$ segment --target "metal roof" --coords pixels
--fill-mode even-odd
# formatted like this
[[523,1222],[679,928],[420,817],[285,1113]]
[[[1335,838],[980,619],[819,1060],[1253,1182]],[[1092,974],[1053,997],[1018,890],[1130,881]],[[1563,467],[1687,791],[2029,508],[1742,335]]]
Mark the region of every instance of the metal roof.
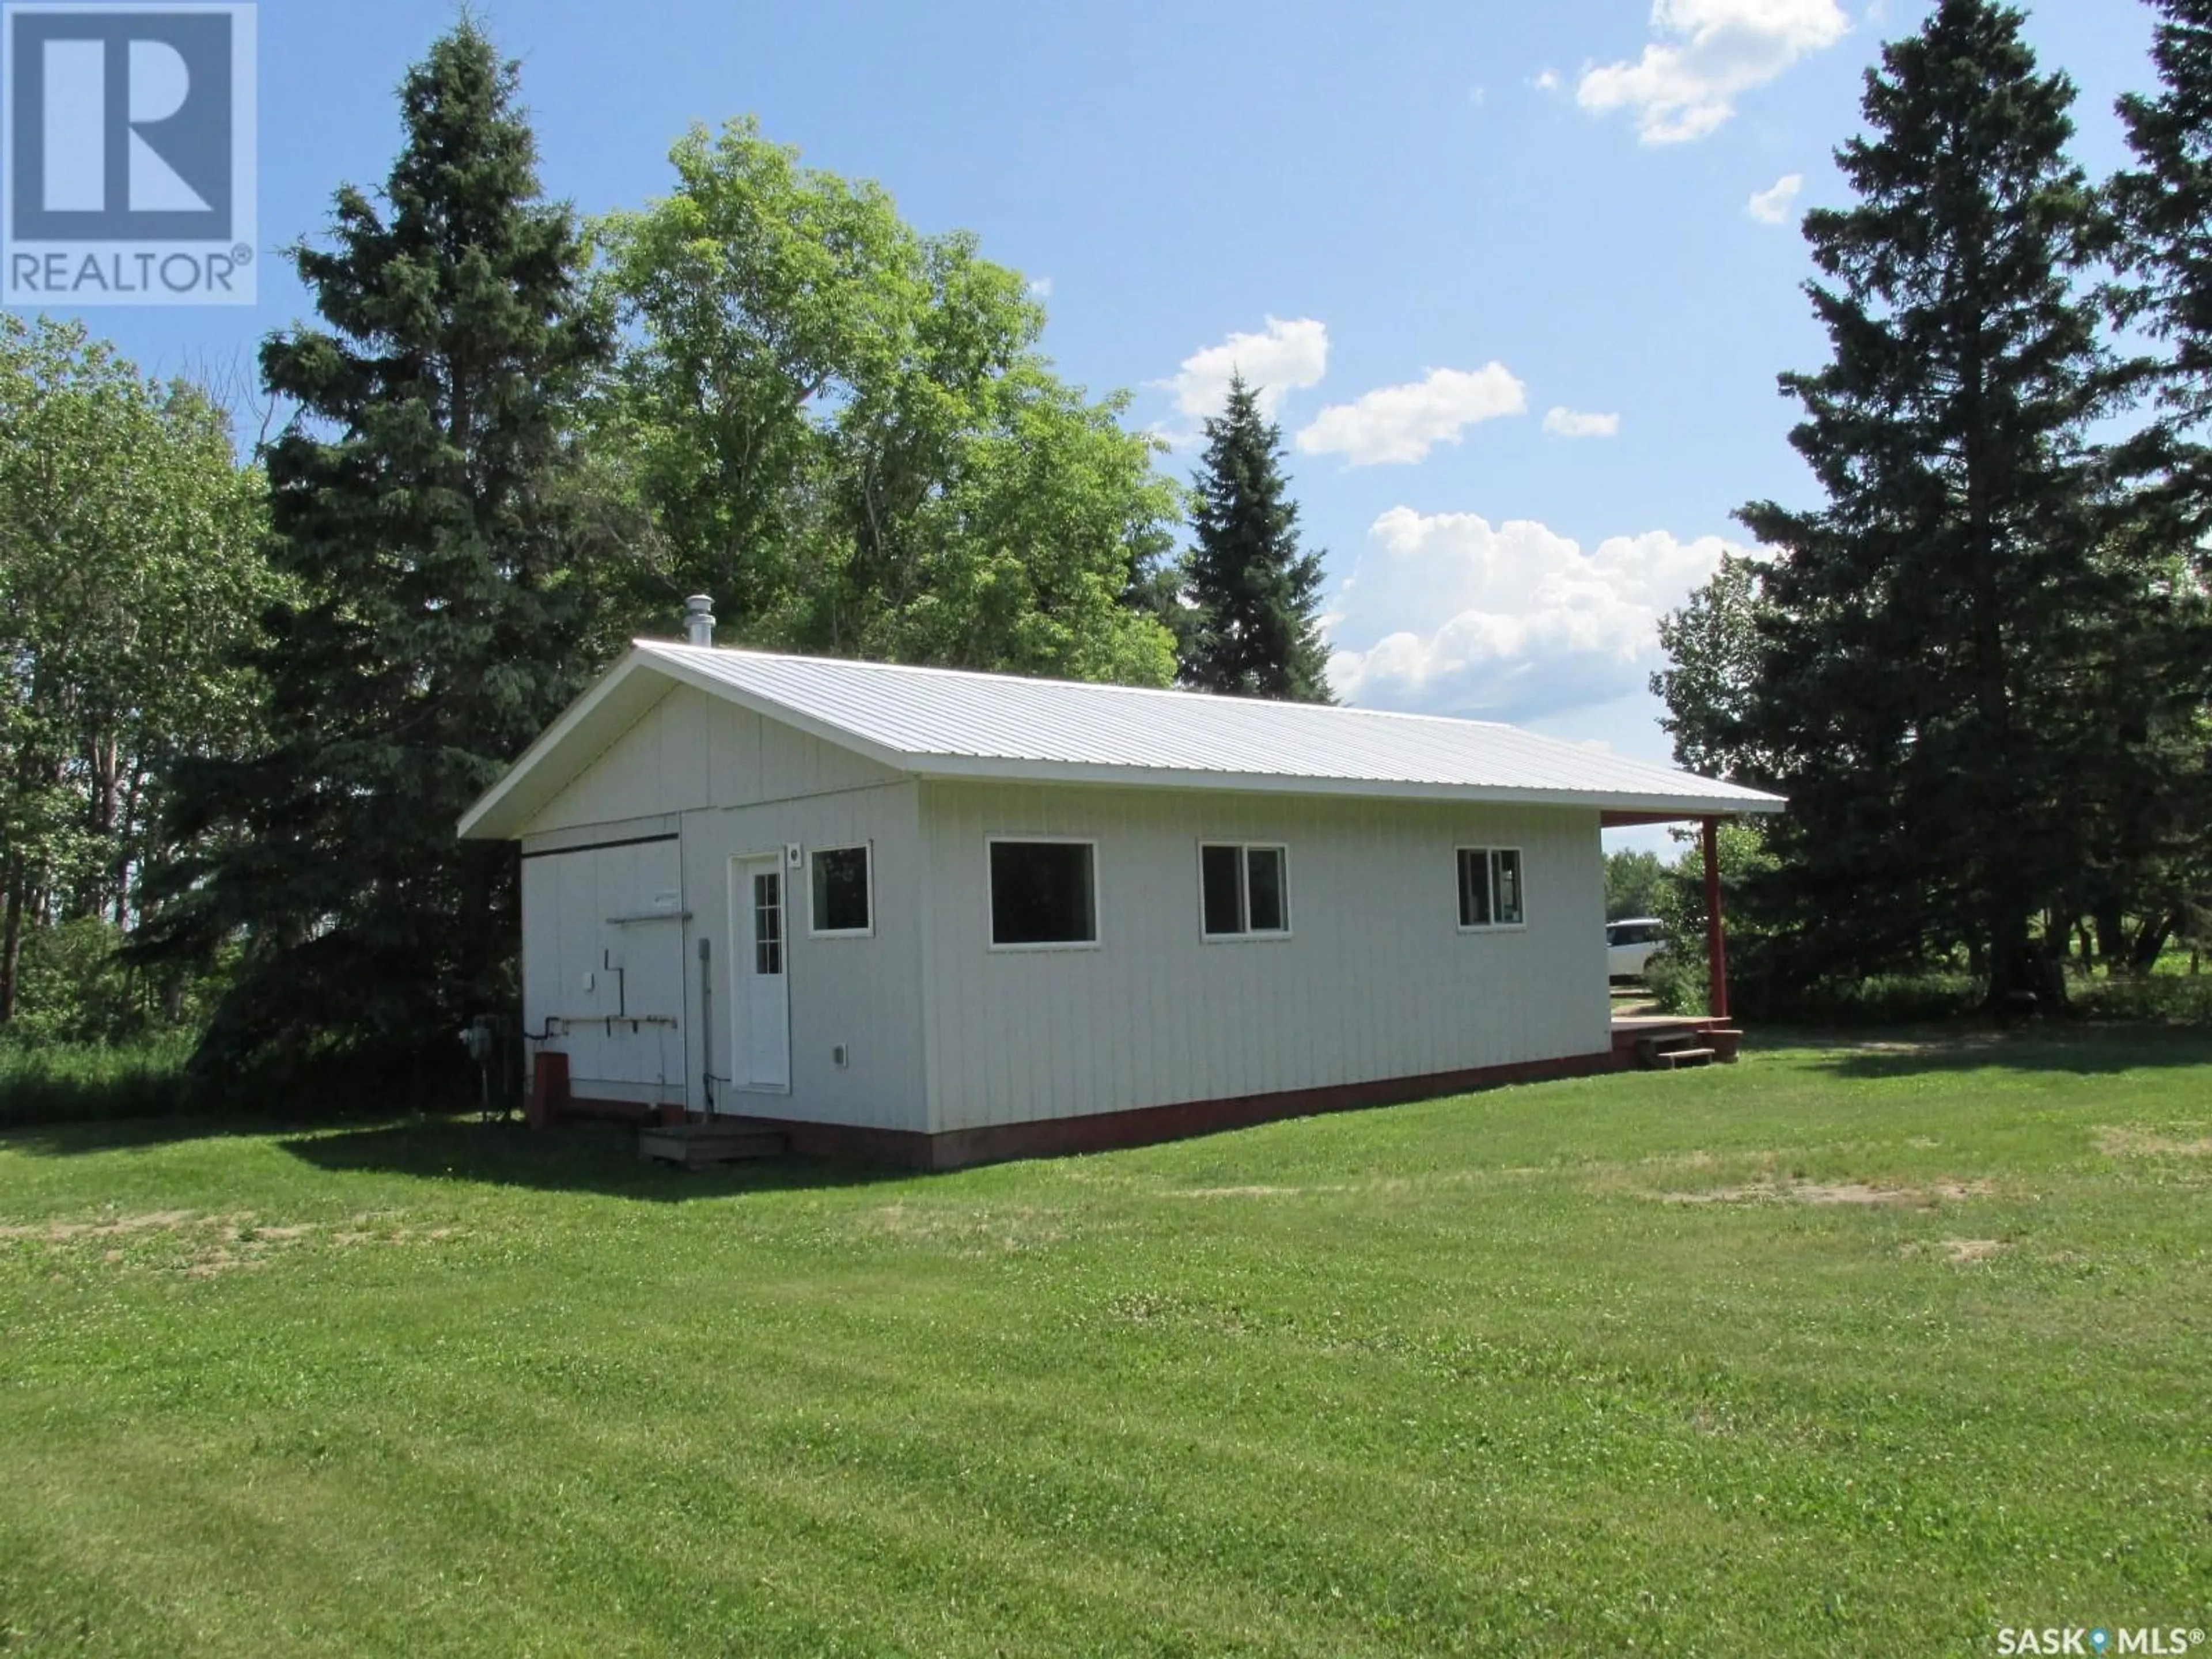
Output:
[[1020,780],[1572,805],[1654,818],[1779,811],[1781,798],[1494,723],[1329,707],[640,641],[461,820],[464,836],[510,836],[668,689],[668,681],[692,685],[918,777]]

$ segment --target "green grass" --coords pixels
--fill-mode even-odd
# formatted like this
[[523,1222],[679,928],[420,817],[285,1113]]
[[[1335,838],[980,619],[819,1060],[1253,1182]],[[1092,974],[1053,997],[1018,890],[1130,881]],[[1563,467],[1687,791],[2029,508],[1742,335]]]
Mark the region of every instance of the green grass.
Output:
[[639,1166],[618,1139],[430,1121],[289,1135],[182,1121],[16,1131],[0,1144],[0,1646],[4,1650],[177,1655],[1989,1653],[2004,1625],[2212,1623],[2212,1039],[2137,1031],[1754,1051],[1735,1068],[1538,1085],[1097,1157],[908,1179],[786,1164],[697,1176]]

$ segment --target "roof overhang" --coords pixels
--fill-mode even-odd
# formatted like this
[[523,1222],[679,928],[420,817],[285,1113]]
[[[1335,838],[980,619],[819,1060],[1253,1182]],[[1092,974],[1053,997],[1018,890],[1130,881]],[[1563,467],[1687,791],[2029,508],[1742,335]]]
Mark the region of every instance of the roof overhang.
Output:
[[950,781],[1014,781],[1237,793],[1332,796],[1596,809],[1608,820],[1656,823],[1739,814],[1779,812],[1786,804],[1775,797],[1654,796],[1638,793],[1215,771],[949,756],[902,756],[903,769],[927,780]]
[[910,770],[910,758],[668,658],[648,654],[634,646],[595,684],[574,702],[458,821],[459,839],[514,840],[568,785],[678,685],[686,684],[896,769]]
[[[461,839],[505,840],[518,837],[525,825],[596,757],[604,753],[668,693],[672,684],[665,673],[647,665],[633,648],[554,721],[460,817],[456,832]],[[556,754],[573,757],[567,765],[550,764]]]
[[893,771],[928,781],[1046,782],[1076,786],[1443,801],[1596,810],[1607,826],[1778,812],[1786,805],[1781,799],[1747,792],[1672,795],[1311,776],[907,752],[893,749],[667,656],[633,648],[564,711],[458,822],[457,834],[465,840],[517,839],[554,799],[679,685],[687,685],[875,762]]
[[1748,805],[1739,802],[1722,805],[1708,804],[1690,811],[1636,811],[1606,809],[1600,813],[1602,828],[1614,829],[1658,825],[1713,818],[1774,814],[1782,811],[1785,803],[1777,800]]

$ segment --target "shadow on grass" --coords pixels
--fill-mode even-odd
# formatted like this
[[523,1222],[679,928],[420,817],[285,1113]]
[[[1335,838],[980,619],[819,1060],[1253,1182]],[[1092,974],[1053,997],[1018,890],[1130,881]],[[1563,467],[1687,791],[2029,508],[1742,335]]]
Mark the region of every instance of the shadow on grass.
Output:
[[0,1149],[35,1157],[64,1158],[114,1151],[148,1148],[201,1139],[267,1135],[303,1130],[312,1126],[298,1116],[279,1119],[235,1114],[219,1115],[166,1115],[134,1117],[101,1116],[79,1121],[53,1121],[21,1125],[0,1125]]
[[280,1087],[191,1088],[179,1071],[143,1078],[123,1072],[104,1076],[40,1075],[21,1066],[0,1073],[0,1148],[38,1157],[63,1157],[240,1136],[269,1136],[334,1127],[387,1125],[403,1115],[395,1101],[410,1103],[404,1115],[416,1117],[463,1110],[463,1097],[420,1086],[383,1085],[333,1075],[308,1077]]
[[501,1184],[552,1191],[578,1191],[658,1202],[674,1202],[742,1193],[849,1187],[917,1178],[910,1170],[787,1156],[739,1162],[695,1171],[639,1158],[633,1129],[616,1126],[564,1128],[552,1133],[535,1132],[519,1123],[481,1123],[472,1119],[420,1118],[379,1126],[294,1136],[279,1143],[286,1152],[317,1168],[333,1172],[368,1172]]
[[2212,1031],[2146,1024],[2083,1023],[2007,1030],[1992,1027],[1929,1026],[1881,1030],[1775,1029],[1753,1031],[1753,1042],[1759,1048],[1808,1048],[1826,1050],[1816,1062],[1837,1076],[1856,1079],[1875,1079],[1995,1068],[2084,1076],[2107,1075],[2140,1067],[2212,1066]]

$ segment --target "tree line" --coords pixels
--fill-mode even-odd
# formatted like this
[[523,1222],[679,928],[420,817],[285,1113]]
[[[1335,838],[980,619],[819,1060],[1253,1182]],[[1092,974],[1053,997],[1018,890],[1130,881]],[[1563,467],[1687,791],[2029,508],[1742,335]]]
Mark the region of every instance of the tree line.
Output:
[[1763,551],[1730,561],[1661,629],[1670,665],[1653,680],[1681,763],[1786,793],[1790,810],[1736,846],[1731,883],[1738,975],[1776,992],[1949,963],[1980,975],[1995,1009],[2063,1004],[2074,948],[2119,972],[2144,971],[2177,936],[2202,937],[2212,912],[2212,3],[2154,0],[2156,88],[2118,101],[2133,164],[2095,181],[2070,157],[2075,87],[2036,64],[2018,10],[1985,0],[1942,0],[1917,33],[1887,45],[1864,82],[1864,130],[1835,153],[1851,202],[1807,214],[1802,228],[1818,274],[1805,289],[1830,344],[1826,365],[1780,377],[1802,416],[1790,437],[1818,488],[1815,506],[1753,501],[1738,514]]
[[404,143],[380,189],[339,188],[327,234],[293,252],[316,314],[264,343],[258,372],[277,429],[242,459],[224,413],[202,387],[147,378],[73,324],[0,319],[0,1036],[108,1040],[176,1024],[205,1027],[196,1066],[211,1082],[338,1062],[364,1076],[438,1066],[465,1018],[516,1000],[517,868],[513,848],[456,843],[458,815],[635,634],[672,634],[685,594],[712,593],[729,641],[763,647],[1261,696],[1326,698],[1316,555],[1300,550],[1276,431],[1241,382],[1215,421],[1194,488],[1162,471],[1163,445],[1125,423],[1126,396],[1096,398],[1060,377],[1040,348],[1045,314],[1018,272],[985,258],[973,235],[918,232],[880,187],[806,167],[745,119],[680,138],[666,195],[588,224],[544,192],[516,68],[470,20],[436,41],[398,88]]

